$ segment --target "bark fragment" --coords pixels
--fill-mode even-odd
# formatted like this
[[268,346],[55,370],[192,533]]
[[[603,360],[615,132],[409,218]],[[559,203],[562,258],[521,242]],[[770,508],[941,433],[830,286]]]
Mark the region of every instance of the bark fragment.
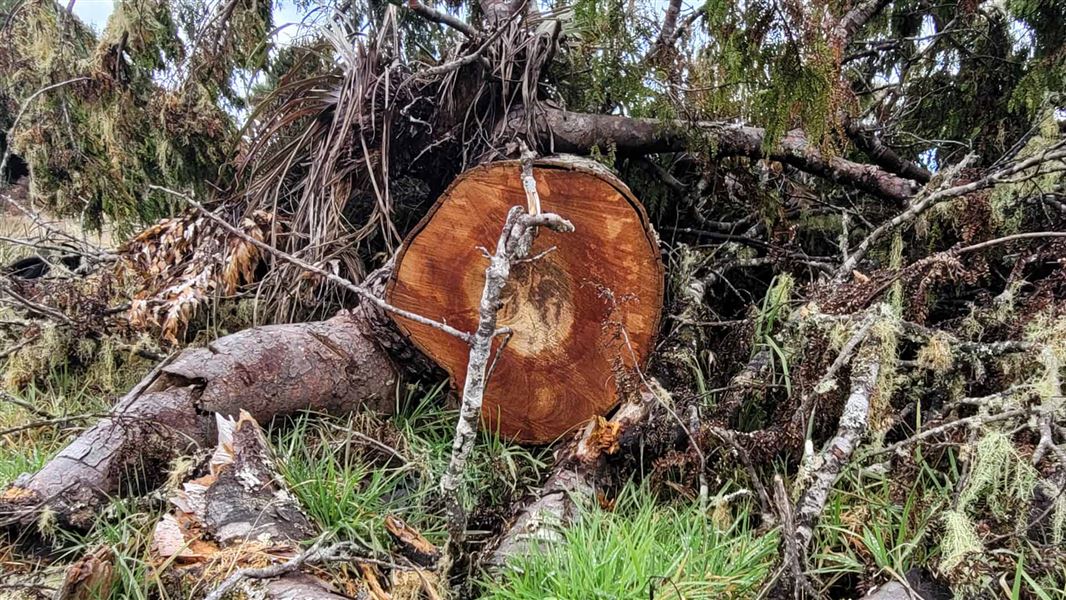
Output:
[[[249,413],[242,411],[236,420],[218,416],[218,444],[208,462],[208,473],[187,482],[169,498],[175,509],[158,523],[153,538],[153,552],[161,564],[174,564],[167,577],[178,595],[201,596],[204,583],[218,579],[218,572],[267,563],[286,564],[296,555],[301,541],[314,537],[316,531],[278,475],[270,447],[261,429]],[[267,580],[241,578],[230,583],[228,589],[242,587],[248,593],[265,600],[300,599],[311,600],[345,598],[328,583],[293,568]],[[207,597],[221,596],[220,589],[213,590]]]

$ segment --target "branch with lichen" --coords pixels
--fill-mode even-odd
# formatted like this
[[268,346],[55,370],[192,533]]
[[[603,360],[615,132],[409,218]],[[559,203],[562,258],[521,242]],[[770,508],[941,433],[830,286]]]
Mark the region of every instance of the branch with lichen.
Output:
[[441,479],[440,488],[445,505],[449,535],[453,544],[463,540],[467,518],[459,496],[467,462],[475,439],[486,387],[493,341],[497,335],[497,313],[502,306],[501,295],[510,275],[512,265],[528,257],[537,228],[543,225],[557,232],[571,232],[574,228],[570,222],[553,213],[529,214],[521,207],[516,206],[509,211],[496,246],[495,253],[489,256],[489,264],[485,272],[485,282],[478,309],[478,325],[472,337],[466,374],[459,415],[449,464]]

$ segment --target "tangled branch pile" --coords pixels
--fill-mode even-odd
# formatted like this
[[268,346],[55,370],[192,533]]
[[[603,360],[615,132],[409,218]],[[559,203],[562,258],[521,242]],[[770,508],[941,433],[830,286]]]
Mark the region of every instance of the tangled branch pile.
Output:
[[[268,597],[570,597],[668,595],[853,597],[899,587],[923,596],[1050,598],[1066,592],[1066,95],[1066,34],[1055,1],[990,3],[866,0],[850,3],[662,3],[579,0],[571,4],[492,0],[433,7],[417,2],[324,3],[286,44],[275,43],[270,2],[121,0],[99,36],[54,1],[0,2],[6,46],[0,48],[0,121],[8,132],[0,175],[26,171],[29,187],[0,189],[25,229],[0,232],[4,395],[0,397],[0,521],[9,535],[13,590],[47,586],[50,571],[25,559],[27,547],[48,548],[66,593],[221,596],[239,588]],[[176,351],[110,409],[108,401],[139,375],[133,355],[158,357]],[[52,216],[128,238],[116,248],[91,243]],[[64,383],[98,398],[85,406],[40,402]],[[13,449],[36,444],[41,458],[16,463]],[[446,371],[456,393],[441,399],[438,366]],[[82,556],[71,565],[55,552],[64,547]],[[553,445],[523,449],[512,437]],[[305,408],[349,417],[298,414]]]

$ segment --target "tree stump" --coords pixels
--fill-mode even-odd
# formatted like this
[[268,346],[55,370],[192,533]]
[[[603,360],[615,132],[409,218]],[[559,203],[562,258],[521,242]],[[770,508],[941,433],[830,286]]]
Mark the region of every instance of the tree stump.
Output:
[[[504,346],[500,335],[493,346],[500,352],[486,389],[481,426],[506,438],[528,443],[547,443],[614,407],[618,403],[617,376],[626,368],[643,367],[651,351],[659,323],[663,299],[663,268],[656,236],[640,203],[620,180],[595,161],[565,156],[535,160],[533,170],[543,212],[553,212],[574,223],[575,231],[564,235],[542,229],[534,242],[529,261],[516,265],[504,290],[498,324],[514,331]],[[485,249],[494,247],[509,208],[527,205],[519,161],[502,161],[476,167],[459,176],[409,236],[397,258],[395,273],[386,293],[389,303],[469,332],[476,328],[486,265]],[[395,322],[413,343],[448,372],[456,389],[463,388],[469,348],[465,342],[434,328],[396,316]]]

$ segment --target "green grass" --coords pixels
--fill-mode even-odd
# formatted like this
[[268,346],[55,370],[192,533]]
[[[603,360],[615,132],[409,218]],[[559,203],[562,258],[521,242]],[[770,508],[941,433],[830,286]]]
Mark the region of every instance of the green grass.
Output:
[[[110,398],[77,374],[72,374],[65,366],[51,371],[49,375],[38,382],[31,382],[24,390],[9,392],[13,397],[56,417],[72,416],[82,414],[98,414],[107,410],[110,405]],[[62,427],[50,426],[36,427],[20,432],[0,437],[0,486],[5,486],[21,473],[36,471],[66,444],[82,423],[72,422]],[[39,422],[42,418],[13,403],[0,401],[0,429],[14,428]],[[91,423],[93,419],[89,419],[84,423]]]
[[892,481],[884,478],[861,478],[853,472],[838,482],[828,501],[814,539],[811,572],[828,586],[850,575],[873,578],[878,582],[902,575],[912,568],[928,564],[937,556],[936,539],[930,533],[936,529],[938,516],[950,499],[951,490],[949,478],[924,465],[921,474],[894,495]]
[[76,560],[101,545],[105,545],[111,549],[113,557],[112,565],[114,577],[109,597],[115,599],[144,600],[168,597],[159,577],[168,565],[160,565],[157,559],[150,554],[152,536],[156,522],[162,515],[161,506],[151,507],[148,502],[138,499],[116,499],[110,503],[89,533],[79,534],[63,531],[57,531],[58,542],[63,545],[62,560]]
[[647,487],[631,484],[622,490],[613,511],[607,512],[595,507],[586,508],[576,524],[565,531],[563,541],[546,552],[539,551],[512,559],[501,580],[486,582],[485,597],[500,600],[624,598],[752,598],[770,572],[777,558],[778,536],[774,533],[760,534],[753,530],[746,506],[736,508],[739,513],[727,527],[721,528],[694,503],[660,504]]
[[[305,415],[296,419],[291,427],[280,429],[274,436],[280,471],[302,505],[323,530],[344,539],[354,539],[376,548],[386,548],[383,518],[390,513],[399,516],[435,541],[444,541],[444,526],[437,486],[449,458],[457,413],[443,408],[443,385],[427,390],[410,392],[397,415],[387,421],[361,415],[336,420],[319,415]],[[544,450],[528,449],[507,442],[494,435],[482,434],[468,465],[464,502],[468,509],[480,506],[495,506],[537,484],[545,467]],[[390,450],[384,450],[366,438],[379,438]]]
[[[648,484],[631,484],[620,494],[614,512],[588,507],[561,543],[547,551],[514,558],[502,580],[479,582],[485,597],[498,599],[585,598],[671,598],[753,598],[777,563],[778,534],[755,531],[747,504],[734,505],[724,524],[720,514],[703,515],[692,502],[662,503]],[[428,389],[412,388],[398,403],[398,413],[387,419],[357,412],[346,418],[307,414],[266,424],[283,479],[319,529],[335,539],[357,540],[382,553],[391,547],[383,523],[386,514],[398,515],[439,544],[444,541],[443,509],[437,486],[450,455],[457,411],[448,409],[444,385]],[[836,483],[810,549],[810,574],[829,590],[854,590],[898,578],[915,567],[936,572],[942,554],[943,512],[953,504],[960,471],[950,451],[931,464],[919,452],[907,477],[861,472],[856,464]],[[62,557],[52,571],[104,544],[114,552],[117,579],[110,598],[155,598],[164,593],[159,581],[165,566],[156,565],[149,553],[152,528],[166,506],[156,499],[115,499],[88,533],[52,532]],[[497,522],[526,491],[539,485],[548,468],[550,448],[527,449],[483,432],[469,462],[463,501],[475,517],[473,525]],[[104,412],[121,389],[140,376],[141,363],[101,374],[66,367],[53,369],[16,393],[16,397],[56,416]],[[1020,541],[996,547],[995,556],[980,557],[997,579],[966,581],[964,590],[994,590],[1014,599],[1066,598],[1066,568],[1047,565],[1047,551]],[[41,466],[77,433],[78,426],[36,428],[0,438],[0,486]],[[0,402],[0,429],[40,420],[15,404]],[[724,468],[718,472],[724,489],[734,489],[746,476]]]

